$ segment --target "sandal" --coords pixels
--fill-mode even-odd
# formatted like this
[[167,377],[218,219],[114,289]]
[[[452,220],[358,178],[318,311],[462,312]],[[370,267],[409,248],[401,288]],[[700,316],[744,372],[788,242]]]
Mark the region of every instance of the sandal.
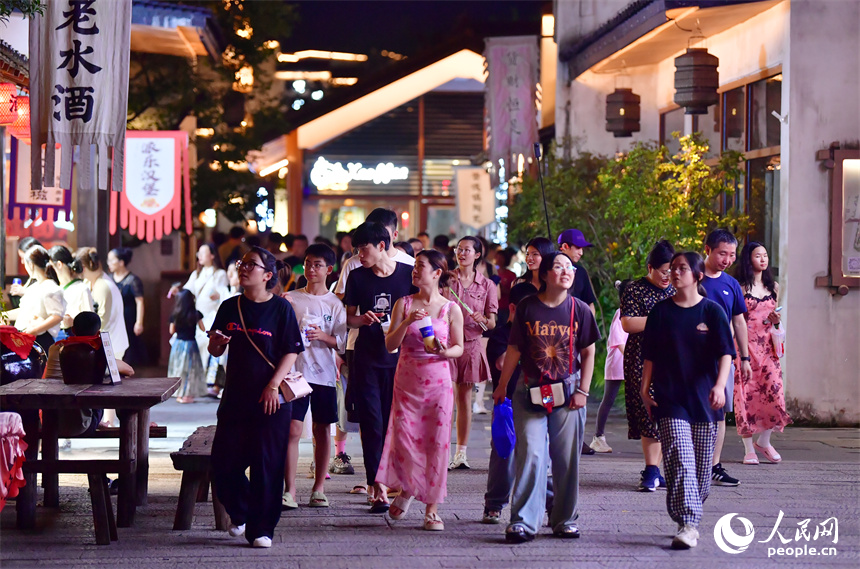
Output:
[[743,464],[748,465],[759,465],[760,463],[755,452],[745,454],[743,460]]
[[781,456],[777,452],[773,446],[763,447],[758,444],[759,443],[754,443],[754,449],[761,453],[772,463],[778,463],[782,461]]
[[375,514],[386,513],[390,508],[390,503],[385,499],[379,499],[373,501],[370,509],[370,513]]
[[327,498],[323,492],[313,491],[309,503],[309,507],[329,507],[329,502]]
[[[408,511],[415,497],[406,498],[401,494],[394,499],[389,510],[389,517],[393,520],[400,520],[404,518]],[[400,510],[399,514],[392,513],[393,508]]]
[[293,510],[299,508],[298,503],[294,499],[292,495],[288,492],[284,492],[282,496],[282,510]]
[[429,514],[425,514],[424,523],[423,529],[429,531],[444,531],[444,524],[438,513],[431,513]]
[[351,494],[368,494],[367,488],[363,485],[356,485],[348,492]]

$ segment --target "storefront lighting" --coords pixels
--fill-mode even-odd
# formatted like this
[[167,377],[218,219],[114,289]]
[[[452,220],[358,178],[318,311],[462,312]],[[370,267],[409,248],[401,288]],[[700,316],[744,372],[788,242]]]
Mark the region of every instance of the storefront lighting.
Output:
[[217,223],[217,213],[215,209],[207,209],[199,214],[199,219],[202,224],[206,227],[215,227]]
[[331,80],[332,76],[330,71],[276,71],[273,76],[277,79],[287,81],[305,80],[310,81],[326,81]]
[[264,43],[264,46],[268,49],[272,50],[276,49],[280,47],[280,44],[278,40],[269,40]]
[[330,82],[332,86],[350,86],[355,85],[358,81],[358,79],[353,77],[348,78],[332,78]]
[[262,169],[259,173],[260,177],[264,177],[289,165],[289,159],[284,159]]
[[402,212],[401,217],[401,218],[404,222],[409,220],[410,216],[408,212]]
[[15,121],[8,127],[10,134],[21,140],[23,140],[29,143],[30,139],[30,96],[19,96],[15,98],[17,114]]
[[289,170],[287,167],[283,167],[278,170],[278,175],[279,179],[285,179],[287,174],[288,174]]
[[408,178],[409,171],[408,167],[398,167],[391,163],[380,163],[373,167],[365,167],[359,162],[350,162],[344,167],[342,163],[338,162],[333,163],[328,161],[323,157],[319,157],[311,170],[310,180],[318,190],[339,191],[346,191],[351,181],[371,182],[376,185],[387,184],[395,180],[404,180]]
[[460,161],[458,160],[454,160],[453,159],[452,163],[455,167],[456,166],[460,164]]
[[307,84],[305,80],[295,80],[292,85],[293,90],[299,94],[305,94]]
[[541,27],[541,31],[542,37],[546,37],[550,38],[554,36],[554,16],[551,14],[544,14],[542,17]]
[[254,78],[253,69],[250,65],[246,64],[234,73],[235,81],[233,84],[233,90],[242,93],[247,93],[252,90],[254,83]]
[[198,128],[194,131],[197,137],[209,137],[214,136],[215,132],[214,128]]
[[302,99],[298,99],[293,102],[292,106],[293,110],[299,110],[305,103],[306,102]]
[[613,133],[616,138],[629,137],[635,132],[640,132],[640,96],[635,94],[631,89],[623,88],[616,88],[614,92],[606,96],[606,130]]
[[363,54],[357,54],[341,52],[314,50],[303,50],[290,54],[282,53],[278,55],[278,61],[284,63],[295,63],[305,59],[322,59],[344,61],[355,61],[360,62],[367,61],[368,56]]

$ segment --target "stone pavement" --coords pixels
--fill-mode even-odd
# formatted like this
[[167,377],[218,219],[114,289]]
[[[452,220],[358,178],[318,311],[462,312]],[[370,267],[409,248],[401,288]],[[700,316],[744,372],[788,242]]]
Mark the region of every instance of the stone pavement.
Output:
[[[665,492],[641,493],[634,491],[642,467],[638,442],[627,440],[623,410],[614,409],[606,433],[615,453],[582,457],[579,525],[583,533],[582,539],[567,541],[552,538],[547,528],[532,544],[506,545],[503,536],[504,527],[480,524],[488,460],[489,416],[477,416],[468,452],[472,470],[451,472],[448,480],[449,498],[439,510],[447,529],[439,534],[421,530],[423,506],[415,503],[404,521],[393,522],[381,515],[368,515],[363,496],[349,495],[348,490],[364,479],[357,436],[351,435],[348,449],[358,468],[355,476],[336,475],[327,483],[328,509],[303,508],[283,514],[271,550],[250,549],[245,542],[215,531],[211,503],[199,503],[191,531],[171,531],[181,475],[173,469],[169,456],[198,425],[215,423],[215,401],[181,405],[172,400],[153,409],[152,419],[168,426],[169,439],[152,440],[149,505],[138,509],[135,528],[119,528],[119,541],[109,546],[95,546],[85,476],[61,475],[61,503],[59,511],[38,507],[37,530],[25,533],[15,528],[14,504],[10,503],[1,514],[0,564],[4,568],[186,568],[199,567],[320,568],[529,567],[686,567],[857,567],[860,548],[860,433],[857,429],[790,429],[773,439],[785,461],[778,465],[743,466],[739,464],[744,450],[731,426],[724,454],[724,465],[743,482],[738,488],[714,487],[706,504],[698,548],[690,551],[672,551],[668,546],[675,529],[665,510]],[[717,548],[713,529],[719,518],[732,512],[750,520],[755,530],[754,540],[746,551],[731,556]],[[808,518],[810,541],[801,538],[799,545],[836,547],[836,556],[768,557],[768,547],[780,545],[776,535],[766,544],[780,511],[785,514],[778,529],[794,548],[797,524]],[[115,453],[115,441],[76,441],[65,457],[108,456]],[[311,444],[302,444],[298,502],[307,502],[312,482],[302,476],[309,468]],[[834,515],[838,520],[838,542],[831,537],[813,539],[817,525]],[[589,409],[589,432],[593,427],[596,406]],[[734,533],[744,533],[737,518],[731,526]]]

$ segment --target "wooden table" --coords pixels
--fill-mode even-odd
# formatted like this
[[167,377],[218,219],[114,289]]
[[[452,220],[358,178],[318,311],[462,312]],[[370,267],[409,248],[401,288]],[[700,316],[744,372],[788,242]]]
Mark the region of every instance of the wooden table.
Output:
[[[117,527],[132,527],[137,505],[146,505],[148,485],[149,422],[150,408],[163,402],[175,392],[179,385],[180,378],[131,378],[118,385],[69,385],[54,379],[27,379],[0,386],[0,407],[4,410],[42,410],[42,463],[59,462],[58,441],[59,409],[82,409],[103,408],[116,409],[120,422],[119,461],[134,467],[119,473],[119,494],[117,500]],[[21,489],[17,502],[17,523],[19,528],[33,528],[35,524],[36,488],[36,473],[25,474],[27,485]],[[39,430],[37,414],[24,412],[25,440],[28,444],[27,460],[31,461],[37,458]],[[59,483],[57,474],[44,473],[43,478],[45,507],[59,507]]]

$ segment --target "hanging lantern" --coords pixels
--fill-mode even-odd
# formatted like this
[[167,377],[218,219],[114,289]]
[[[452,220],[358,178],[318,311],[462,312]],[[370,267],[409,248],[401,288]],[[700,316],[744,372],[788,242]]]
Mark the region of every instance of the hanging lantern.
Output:
[[17,110],[17,116],[14,122],[8,128],[11,135],[28,143],[30,142],[31,135],[30,130],[30,100],[29,96],[19,96],[15,99]]
[[675,59],[675,91],[674,102],[685,109],[685,114],[706,114],[708,107],[718,102],[719,75],[717,70],[719,62],[718,58],[708,53],[706,48],[688,48],[686,53]]
[[632,136],[632,132],[640,132],[640,97],[627,88],[616,88],[614,92],[608,95],[606,99],[606,130],[613,133],[616,138]]
[[12,124],[17,118],[17,112],[14,105],[15,99],[17,93],[15,85],[11,83],[0,83],[0,126],[7,126]]

